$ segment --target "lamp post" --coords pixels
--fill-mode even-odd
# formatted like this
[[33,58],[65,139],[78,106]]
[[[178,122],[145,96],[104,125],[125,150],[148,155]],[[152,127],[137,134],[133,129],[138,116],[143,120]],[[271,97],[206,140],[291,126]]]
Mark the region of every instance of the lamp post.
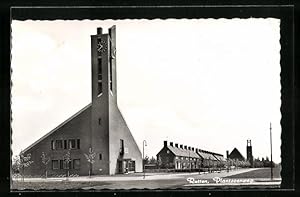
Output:
[[143,166],[143,179],[145,179],[145,171],[144,166],[145,168],[144,159],[144,147],[148,145],[147,144],[146,140],[143,140],[143,158],[142,162]]
[[271,181],[273,178],[273,166],[272,163],[273,165],[272,156],[272,131],[271,133],[272,129],[271,122],[270,124],[270,140],[271,154]]

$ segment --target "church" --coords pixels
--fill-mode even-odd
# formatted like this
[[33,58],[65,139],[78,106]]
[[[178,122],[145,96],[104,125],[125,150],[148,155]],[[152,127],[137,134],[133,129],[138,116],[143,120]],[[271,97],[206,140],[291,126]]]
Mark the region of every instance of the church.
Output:
[[[31,159],[33,162],[29,167],[25,168],[24,174],[34,176],[42,176],[47,169],[48,176],[54,176],[64,174],[68,169],[70,174],[83,175],[88,175],[90,170],[95,175],[110,175],[128,172],[142,172],[142,154],[123,117],[118,107],[117,102],[116,60],[116,29],[114,25],[113,27],[109,28],[107,35],[102,33],[102,28],[97,28],[97,35],[91,35],[91,67],[92,81],[91,85],[92,91],[92,96],[91,103],[52,130],[28,147],[23,152],[24,155],[31,154]],[[94,152],[93,164],[89,163],[85,155],[90,152]],[[45,166],[41,158],[43,152],[50,160]],[[66,164],[63,157],[69,152],[70,154],[70,162]]]

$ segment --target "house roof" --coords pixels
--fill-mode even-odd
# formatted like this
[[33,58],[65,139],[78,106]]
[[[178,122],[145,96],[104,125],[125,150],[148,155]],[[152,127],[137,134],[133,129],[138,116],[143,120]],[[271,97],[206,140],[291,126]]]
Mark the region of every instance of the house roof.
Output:
[[49,136],[63,126],[76,117],[87,109],[91,106],[91,103],[89,104],[80,110],[69,118],[56,127],[52,130],[43,136],[28,147],[24,150],[21,152],[25,152],[29,150],[37,144]]
[[172,146],[167,146],[167,148],[177,156],[189,157],[196,158],[200,158],[200,156],[195,152],[191,150],[188,150],[179,148]]
[[215,156],[214,158],[214,156],[212,153],[206,152],[198,151],[198,153],[203,159],[216,160],[217,160]]
[[222,156],[217,154],[213,155],[218,159],[216,160],[222,161],[226,161],[226,159]]

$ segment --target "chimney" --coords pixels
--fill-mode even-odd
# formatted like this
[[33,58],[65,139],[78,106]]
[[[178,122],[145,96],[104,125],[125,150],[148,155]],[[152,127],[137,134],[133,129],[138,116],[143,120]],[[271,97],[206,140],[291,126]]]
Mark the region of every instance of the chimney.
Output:
[[190,148],[193,150],[191,151],[194,151],[194,147]]
[[99,27],[97,29],[97,34],[100,35],[102,34],[102,29],[103,28]]
[[164,147],[167,147],[167,141],[164,141]]
[[180,148],[183,149],[183,145],[181,143]]
[[188,150],[187,149],[187,146],[185,144],[184,149]]
[[226,158],[230,157],[229,156],[229,151],[227,149],[226,154]]
[[178,148],[178,143],[175,143],[175,147]]
[[173,146],[173,142],[170,142],[170,146],[174,147]]
[[196,147],[195,152],[198,153],[198,148],[197,149]]
[[188,150],[191,150],[191,147],[189,145]]

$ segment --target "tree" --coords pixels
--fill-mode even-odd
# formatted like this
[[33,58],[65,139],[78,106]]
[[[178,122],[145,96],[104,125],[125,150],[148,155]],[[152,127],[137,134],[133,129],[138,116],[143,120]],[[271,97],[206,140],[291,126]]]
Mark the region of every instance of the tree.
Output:
[[66,154],[63,156],[63,160],[67,170],[66,173],[67,171],[66,178],[68,181],[69,173],[69,169],[71,160],[71,156],[70,151],[69,149]]
[[150,157],[146,156],[145,157],[143,160],[143,165],[148,164],[149,164],[149,158]]
[[19,162],[20,160],[19,167],[19,168],[22,172],[22,181],[24,181],[24,176],[25,168],[29,167],[33,162],[32,160],[31,162],[31,154],[29,153],[25,156],[23,152],[22,150],[19,156]]
[[[258,157],[257,159],[254,159],[253,163],[254,167],[258,168],[263,167],[263,161],[260,161]],[[263,158],[262,157],[262,159],[263,159]]]
[[161,167],[162,163],[161,156],[159,155],[157,160],[157,164],[159,168]]
[[150,160],[149,161],[150,164],[156,164],[157,163],[156,159],[152,156]]
[[92,166],[95,161],[96,154],[97,153],[93,152],[92,148],[90,148],[88,154],[84,153],[86,154],[84,154],[89,164],[89,177],[91,177],[92,173]]
[[42,162],[45,166],[45,178],[47,178],[47,164],[48,164],[50,160],[49,156],[48,158],[45,152],[42,152],[41,158]]
[[12,172],[13,174],[17,174],[20,173],[20,157],[17,155],[13,157],[12,162]]

